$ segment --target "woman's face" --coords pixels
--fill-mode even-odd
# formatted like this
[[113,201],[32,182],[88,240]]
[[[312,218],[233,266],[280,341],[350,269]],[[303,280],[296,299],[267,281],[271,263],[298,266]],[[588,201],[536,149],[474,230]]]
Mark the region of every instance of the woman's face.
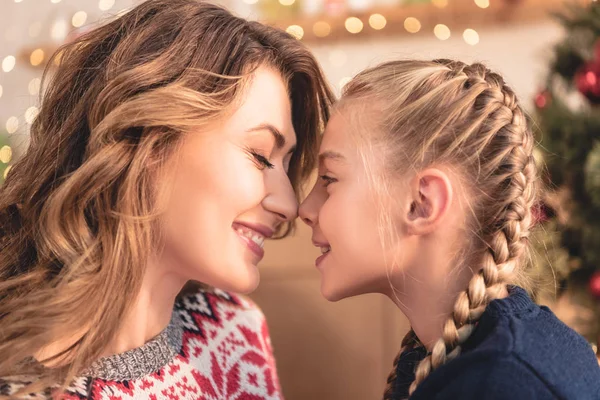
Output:
[[283,222],[293,220],[297,215],[297,201],[287,173],[291,156],[296,144],[296,137],[292,123],[290,101],[284,82],[278,73],[263,66],[256,71],[240,107],[232,116],[209,129],[186,136],[177,159],[177,171],[174,176],[173,191],[165,218],[165,255],[183,279],[193,279],[224,290],[246,293],[255,289],[259,281],[258,264],[264,256],[263,244]]
[[321,287],[322,294],[329,300],[336,301],[346,297],[375,292],[385,293],[390,288],[389,271],[388,266],[394,261],[392,251],[383,250],[379,228],[379,212],[381,205],[368,182],[368,173],[376,173],[381,166],[376,160],[370,164],[370,171],[365,170],[365,164],[359,154],[357,145],[350,132],[351,127],[341,112],[337,112],[332,117],[327,126],[320,149],[319,162],[319,179],[309,195],[300,207],[299,215],[313,230],[313,243],[324,253],[316,261],[316,265],[322,276]]

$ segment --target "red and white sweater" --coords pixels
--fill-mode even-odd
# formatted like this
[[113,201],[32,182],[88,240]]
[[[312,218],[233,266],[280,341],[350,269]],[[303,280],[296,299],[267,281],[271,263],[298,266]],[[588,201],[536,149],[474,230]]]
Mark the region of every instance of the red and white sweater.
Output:
[[[261,311],[249,300],[224,292],[216,290],[199,292],[182,298],[176,303],[171,323],[161,334],[141,347],[121,354],[101,359],[72,384],[66,396],[60,397],[66,400],[92,399],[97,400],[160,399],[229,400],[245,400],[282,399],[266,321]],[[25,384],[14,379],[0,380],[0,395],[11,395]],[[47,398],[50,393],[33,395],[28,398]]]

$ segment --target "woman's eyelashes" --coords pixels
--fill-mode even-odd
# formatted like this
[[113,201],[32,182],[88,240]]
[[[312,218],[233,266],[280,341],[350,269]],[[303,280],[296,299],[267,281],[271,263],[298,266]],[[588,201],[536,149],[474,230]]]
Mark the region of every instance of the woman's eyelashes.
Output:
[[266,169],[264,168],[272,169],[276,166],[270,162],[267,157],[266,157],[256,150],[252,149],[247,149],[248,153],[252,156],[254,161],[261,170]]

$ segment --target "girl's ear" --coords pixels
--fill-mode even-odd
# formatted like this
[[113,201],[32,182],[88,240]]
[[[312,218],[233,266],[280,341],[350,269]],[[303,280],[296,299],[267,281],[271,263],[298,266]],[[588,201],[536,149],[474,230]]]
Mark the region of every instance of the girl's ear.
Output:
[[407,233],[414,235],[423,235],[431,233],[437,228],[447,215],[453,199],[453,189],[451,181],[448,176],[444,171],[434,168],[429,168],[416,175],[410,182],[410,204],[404,217]]

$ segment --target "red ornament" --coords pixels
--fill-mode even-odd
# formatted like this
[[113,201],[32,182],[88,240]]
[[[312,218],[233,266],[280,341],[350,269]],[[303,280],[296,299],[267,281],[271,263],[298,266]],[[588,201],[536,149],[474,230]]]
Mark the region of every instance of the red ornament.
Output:
[[542,91],[536,95],[534,100],[535,104],[538,109],[545,109],[551,102],[551,95],[549,91],[548,90],[544,90]]
[[595,297],[600,298],[600,271],[596,271],[591,277],[589,281],[589,288],[591,292]]
[[578,70],[575,76],[575,82],[579,91],[593,104],[600,104],[600,60],[594,62],[588,63]]

